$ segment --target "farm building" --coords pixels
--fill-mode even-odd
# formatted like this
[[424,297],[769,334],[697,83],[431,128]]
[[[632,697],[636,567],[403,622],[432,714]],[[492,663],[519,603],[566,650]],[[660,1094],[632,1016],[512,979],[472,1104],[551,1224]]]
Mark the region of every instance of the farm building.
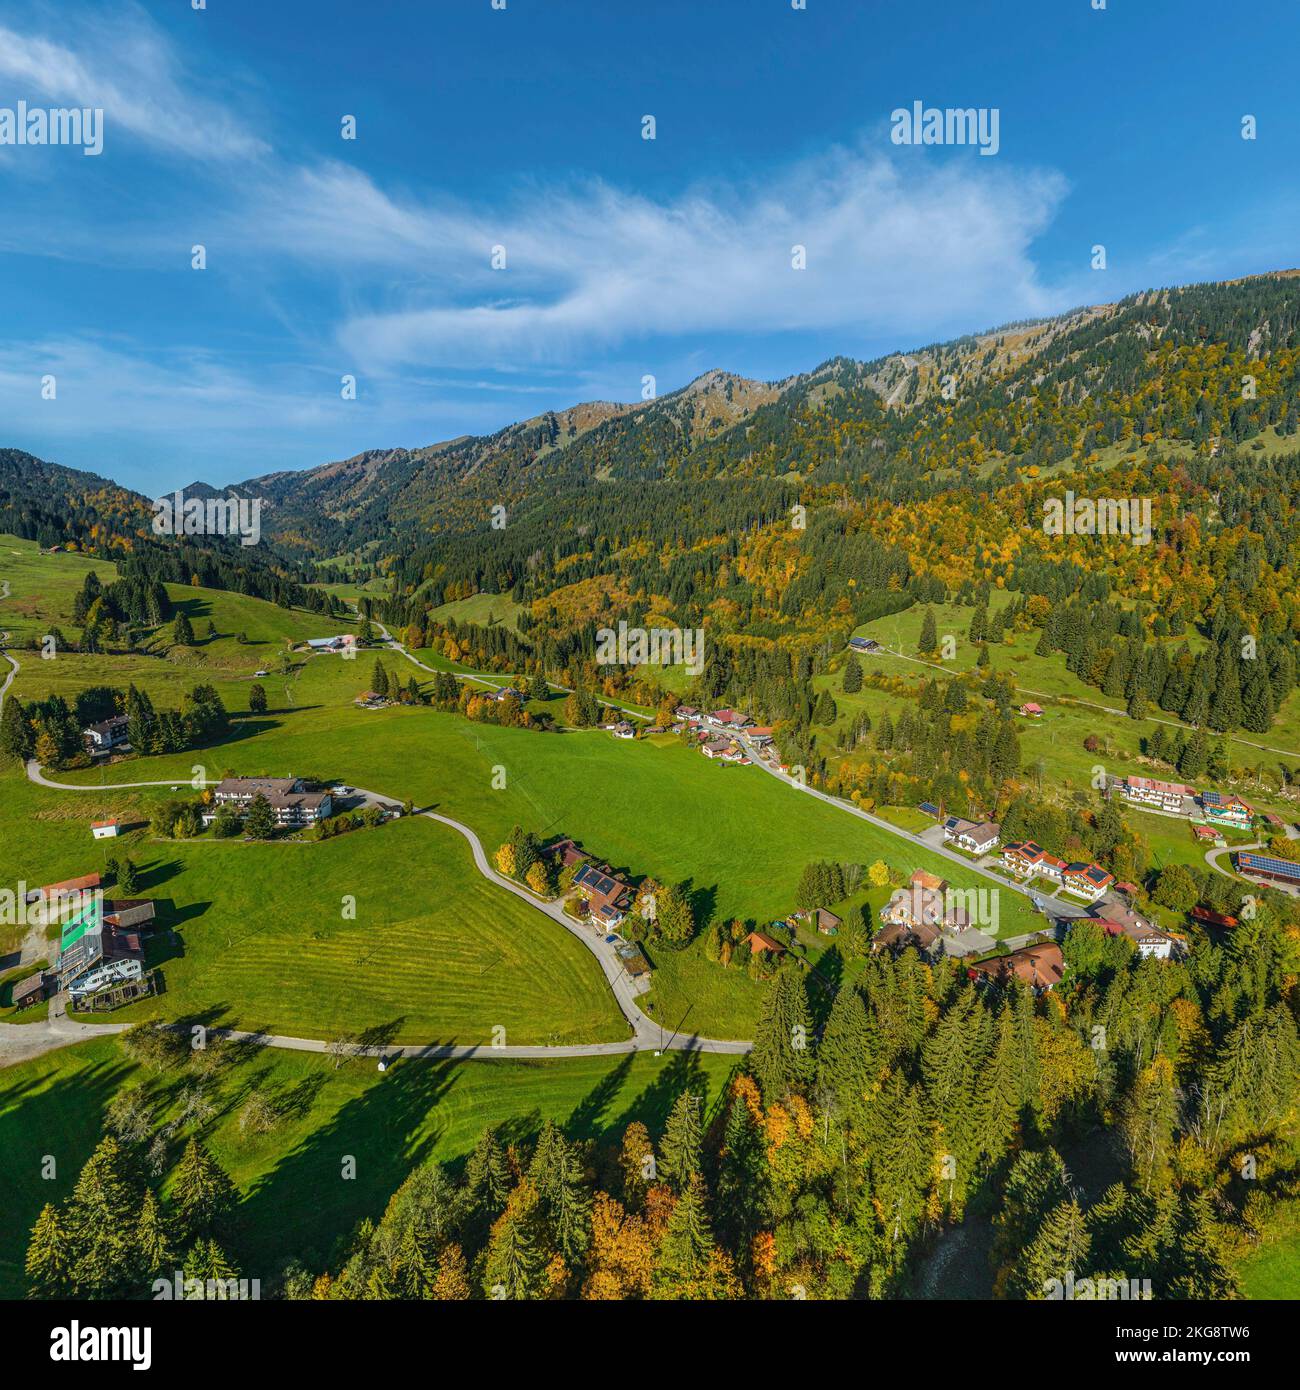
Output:
[[120,832],[120,822],[115,819],[91,822],[92,836],[96,839],[115,838]]
[[1104,894],[1114,881],[1113,875],[1096,863],[1075,862],[1066,866],[1061,875],[1062,883],[1065,888],[1082,896],[1095,899]]
[[1300,888],[1300,863],[1271,856],[1242,851],[1233,856],[1235,866],[1240,873],[1291,888]]
[[750,947],[753,954],[758,955],[771,954],[776,957],[784,954],[785,948],[783,944],[767,934],[757,931],[750,933],[746,940]]

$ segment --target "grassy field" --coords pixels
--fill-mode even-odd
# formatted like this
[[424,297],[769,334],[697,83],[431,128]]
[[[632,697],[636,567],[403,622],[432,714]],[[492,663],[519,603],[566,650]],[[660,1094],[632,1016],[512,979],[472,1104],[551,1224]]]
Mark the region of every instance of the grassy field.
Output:
[[518,626],[519,617],[527,611],[527,606],[514,601],[510,596],[479,593],[468,598],[451,601],[433,609],[431,616],[442,622],[454,621],[488,627],[501,624],[514,628]]
[[[507,1042],[548,1044],[623,1040],[629,1032],[593,956],[565,930],[481,877],[461,835],[420,817],[314,843],[221,841],[209,834],[190,841],[159,840],[146,826],[149,810],[168,790],[107,791],[82,798],[35,787],[12,768],[4,773],[0,830],[8,861],[30,885],[101,869],[108,854],[129,855],[140,870],[140,893],[156,899],[160,928],[149,944],[148,961],[161,967],[166,993],[118,1012],[117,1020],[196,1013],[216,1023],[321,1038],[386,1025],[398,1040],[489,1043],[493,1027],[504,1027]],[[88,803],[137,827],[116,841],[91,841],[87,828]]]
[[[562,1124],[571,1136],[615,1144],[630,1121],[643,1120],[657,1136],[673,1100],[685,1084],[697,1085],[714,1104],[734,1066],[733,1058],[684,1053],[548,1062],[398,1063],[381,1076],[370,1062],[355,1059],[336,1070],[328,1057],[268,1050],[231,1048],[215,1075],[215,1114],[201,1134],[238,1185],[243,1198],[231,1252],[246,1276],[268,1280],[293,1255],[320,1269],[332,1256],[334,1243],[365,1217],[378,1218],[391,1194],[417,1164],[433,1160],[454,1163],[464,1158],[484,1126],[498,1125],[509,1142],[530,1138],[548,1117]],[[115,1039],[103,1039],[58,1051],[0,1072],[0,1164],[5,1174],[5,1220],[0,1223],[0,1298],[21,1296],[21,1268],[28,1232],[43,1202],[65,1199],[100,1135],[106,1108],[117,1089],[144,1080],[162,1122],[175,1112],[178,1091],[188,1073],[145,1074],[126,1059]],[[254,1087],[270,1096],[283,1117],[275,1131],[262,1137],[241,1135],[237,1113]],[[56,1158],[56,1178],[44,1181],[40,1167],[46,1154]],[[356,1179],[341,1178],[343,1156],[355,1157]],[[190,1131],[178,1137],[174,1159]]]
[[1243,1294],[1251,1300],[1294,1300],[1300,1297],[1300,1209],[1295,1209],[1284,1222],[1281,1230],[1255,1253],[1242,1262],[1239,1273]]
[[[549,734],[477,724],[423,707],[359,712],[351,700],[368,675],[372,657],[364,653],[354,662],[323,656],[298,660],[289,676],[265,680],[270,706],[264,716],[238,719],[232,736],[217,747],[179,755],[125,760],[63,779],[106,788],[76,804],[40,789],[27,814],[46,812],[53,818],[124,813],[144,818],[152,792],[128,793],[121,808],[107,789],[114,782],[166,779],[188,784],[197,765],[212,779],[229,772],[337,778],[444,812],[471,825],[493,850],[518,823],[541,835],[569,834],[627,874],[688,883],[701,925],[715,918],[764,922],[792,911],[799,876],[808,861],[825,858],[867,865],[880,858],[904,872],[922,866],[944,874],[959,888],[989,883],[832,806],[803,797],[755,768],[721,767],[674,740],[622,742],[598,731]],[[256,924],[259,944],[248,941],[242,949],[278,951],[277,987],[327,952],[310,953],[310,933],[336,921],[351,855],[338,840],[339,869],[328,868],[328,846],[158,846],[146,857],[178,865],[164,885],[180,904],[211,903],[214,923],[233,913]],[[699,943],[682,953],[655,950],[656,982],[644,1006],[664,1024],[729,1037],[750,1037],[762,989],[741,972],[708,962]],[[169,992],[187,1007],[227,1008],[245,1017],[272,1002],[256,986],[255,972],[222,962],[216,949],[188,956],[167,963]],[[258,898],[208,880],[229,848],[252,864],[265,852],[295,866],[289,900],[258,871],[270,904],[286,902],[293,925],[264,923]],[[31,882],[69,876],[100,856],[80,820],[68,839],[33,845],[24,874]],[[374,990],[358,984],[357,995],[384,994],[404,968],[402,925],[434,912],[437,888],[416,878],[415,887],[435,889],[435,896],[417,907],[393,907],[379,951]],[[67,662],[25,661],[17,689],[25,696],[44,692],[57,680],[113,680],[115,674],[89,659],[85,672]],[[348,962],[365,958],[338,924],[329,926],[341,958],[314,974],[308,997],[333,992]],[[1002,894],[1001,933],[1014,934],[1040,924],[1021,895]],[[218,630],[257,630],[250,611],[223,615],[224,596],[197,595],[215,611]],[[228,676],[215,681],[232,712],[247,710],[247,680]],[[392,873],[397,854],[357,874],[359,896]],[[437,1021],[405,996],[420,983],[408,983],[394,994],[391,1013]],[[299,618],[258,601],[234,596],[239,610],[256,609],[270,626]],[[390,671],[408,677],[418,669],[391,652],[383,658]],[[473,1022],[477,1037],[502,1019],[494,1005]],[[467,910],[492,916],[474,887],[466,890]],[[449,1027],[468,1026],[458,1005],[445,1015]],[[446,905],[440,919],[450,932],[455,907]],[[274,996],[279,1017],[292,1017],[291,1006]],[[443,867],[442,892],[453,882],[453,870]],[[402,826],[384,844],[418,831]]]

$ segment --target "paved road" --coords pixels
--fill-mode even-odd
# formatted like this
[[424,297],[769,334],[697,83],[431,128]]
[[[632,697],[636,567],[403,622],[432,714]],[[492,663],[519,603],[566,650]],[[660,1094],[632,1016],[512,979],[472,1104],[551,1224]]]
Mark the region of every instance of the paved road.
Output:
[[990,869],[947,847],[932,845],[920,834],[905,830],[848,802],[800,782],[767,762],[750,746],[742,733],[739,737],[754,765],[804,795],[816,798],[827,804],[919,846],[990,880],[1001,888],[1005,888],[1032,899],[1036,897],[1043,901],[1052,903],[1055,917],[1070,918],[1086,916],[1092,905],[1073,904],[1051,896],[1040,890],[1030,888]]
[[1254,842],[1247,844],[1235,844],[1217,847],[1206,851],[1204,857],[1206,864],[1213,870],[1238,882],[1245,882],[1235,872],[1221,867],[1217,861],[1221,855],[1234,853],[1240,850],[1254,850],[1262,847],[1262,842]]
[[[547,903],[492,868],[480,839],[469,826],[439,813],[427,809],[417,813],[452,828],[468,840],[477,869],[485,878],[542,912],[582,942],[596,958],[633,1036],[622,1042],[566,1045],[508,1045],[500,1047],[435,1043],[407,1045],[384,1050],[386,1056],[404,1055],[463,1059],[558,1058],[624,1054],[629,1052],[678,1050],[738,1054],[750,1051],[750,1041],[710,1039],[680,1030],[670,1030],[647,1016],[636,1002],[637,990],[605,936],[570,920],[558,903]],[[17,1030],[11,1040],[9,1031],[0,1031],[0,1063],[22,1059],[11,1055],[5,1043],[21,1039],[29,1045],[23,1057],[99,1034],[120,1031],[121,1025],[78,1024],[65,1019],[63,1030],[40,1024],[0,1025],[0,1030]],[[326,1052],[331,1044],[327,1040],[296,1038],[283,1035],[246,1034],[235,1030],[229,1036],[299,1051]],[[103,792],[103,787],[60,783],[48,777],[34,758],[25,765],[30,780],[49,789]],[[359,787],[354,792],[368,801],[400,806],[399,799]],[[115,783],[119,787],[174,786],[174,780]]]

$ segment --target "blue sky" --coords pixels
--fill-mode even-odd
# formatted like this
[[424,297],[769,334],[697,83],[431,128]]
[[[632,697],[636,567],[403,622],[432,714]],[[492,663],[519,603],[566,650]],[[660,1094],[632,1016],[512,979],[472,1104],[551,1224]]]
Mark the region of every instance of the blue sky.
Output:
[[[649,373],[662,395],[712,366],[775,379],[840,353],[864,358],[1153,286],[1296,266],[1300,93],[1282,65],[1300,34],[1294,0],[1262,0],[1245,11],[1210,0],[1000,0],[999,4],[760,0],[530,0],[347,4],[310,0],[81,4],[0,1],[0,105],[103,107],[104,152],[0,144],[0,303],[0,442],[155,493],[200,477],[214,484],[345,457],[366,448],[427,444],[591,398],[636,400]],[[890,113],[913,104],[998,109],[999,151],[892,144]],[[1095,243],[1106,246],[1107,269],[1089,267]],[[192,245],[206,247],[207,269],[191,269]],[[343,375],[356,376],[356,400],[340,398]],[[807,269],[791,269],[793,245],[806,246]],[[1240,138],[1245,114],[1258,121],[1257,140]],[[357,139],[341,139],[343,116],[355,116]],[[656,139],[641,138],[645,114],[656,117]],[[56,399],[42,399],[43,376],[56,378]]]

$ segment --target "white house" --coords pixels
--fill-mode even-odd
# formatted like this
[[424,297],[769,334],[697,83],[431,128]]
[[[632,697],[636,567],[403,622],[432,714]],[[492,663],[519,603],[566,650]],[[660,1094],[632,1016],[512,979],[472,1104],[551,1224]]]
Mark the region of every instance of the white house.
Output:
[[83,737],[94,753],[105,753],[127,742],[128,718],[124,715],[115,715],[104,721],[91,725],[83,730]]
[[98,839],[115,838],[120,832],[120,822],[114,819],[92,823],[91,826],[93,838]]

